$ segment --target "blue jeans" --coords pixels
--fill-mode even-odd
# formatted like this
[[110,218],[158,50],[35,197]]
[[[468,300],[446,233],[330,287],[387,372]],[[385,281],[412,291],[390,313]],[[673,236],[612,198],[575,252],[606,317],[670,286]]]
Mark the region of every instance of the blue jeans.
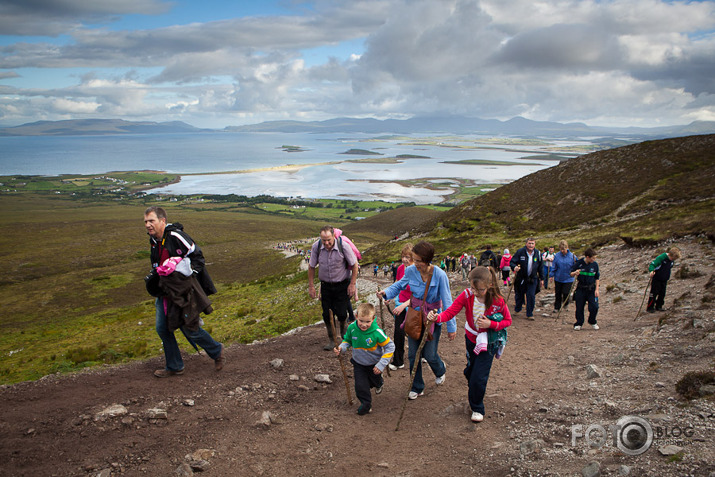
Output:
[[467,355],[467,365],[464,371],[464,374],[468,381],[468,398],[471,410],[474,412],[478,412],[483,415],[485,414],[485,408],[483,400],[485,395],[488,380],[494,356],[487,351],[481,351],[478,356],[473,352],[475,345],[465,336]]
[[535,306],[535,300],[536,288],[538,283],[536,278],[531,284],[528,283],[528,279],[524,279],[522,283],[518,283],[518,287],[515,291],[515,303],[514,312],[520,312],[525,302],[526,302],[526,317],[532,317]]
[[[427,361],[429,365],[436,377],[442,376],[446,373],[446,368],[444,363],[438,354],[438,347],[442,326],[436,324],[432,341],[426,341],[422,351],[422,355]],[[422,375],[421,359],[417,365],[417,367],[413,384],[411,390],[420,394],[424,389],[425,385]],[[408,356],[411,372],[414,367],[416,354],[420,341],[414,339],[408,336]]]
[[[168,328],[167,318],[164,311],[163,298],[157,298],[155,302],[156,312],[156,330],[162,341],[163,345],[166,363],[166,369],[172,371],[178,371],[183,370],[184,366],[179,347],[174,332],[170,332]],[[195,332],[183,327],[181,329],[188,341],[202,347],[210,357],[215,360],[221,355],[222,345],[214,340],[209,333],[199,327]]]
[[544,289],[548,289],[548,284],[550,273],[551,267],[544,265],[543,266],[544,288]]

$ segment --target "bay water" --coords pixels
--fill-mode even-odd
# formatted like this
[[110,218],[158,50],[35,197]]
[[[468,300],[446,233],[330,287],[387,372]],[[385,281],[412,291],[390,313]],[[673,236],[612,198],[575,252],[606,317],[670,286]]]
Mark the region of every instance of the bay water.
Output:
[[[151,191],[168,194],[235,194],[252,196],[262,194],[283,197],[369,199],[393,201],[411,201],[422,204],[439,202],[450,192],[397,182],[423,179],[443,183],[455,178],[480,183],[506,183],[557,163],[552,160],[529,157],[535,152],[548,152],[549,147],[574,144],[551,142],[549,146],[510,145],[507,137],[504,145],[492,144],[477,149],[462,147],[478,137],[446,137],[442,144],[438,141],[415,145],[404,137],[377,136],[361,134],[251,133],[204,132],[187,134],[153,134],[149,135],[0,137],[0,175],[21,175],[100,174],[113,171],[158,170],[182,175],[181,182]],[[358,159],[391,158],[399,155],[422,156],[426,158],[406,158],[394,163],[368,162],[350,162]],[[511,165],[445,163],[465,160],[507,161]],[[351,149],[369,150],[381,155],[344,154]],[[292,152],[283,146],[296,146],[300,151]],[[408,138],[416,140],[424,137],[415,135]]]

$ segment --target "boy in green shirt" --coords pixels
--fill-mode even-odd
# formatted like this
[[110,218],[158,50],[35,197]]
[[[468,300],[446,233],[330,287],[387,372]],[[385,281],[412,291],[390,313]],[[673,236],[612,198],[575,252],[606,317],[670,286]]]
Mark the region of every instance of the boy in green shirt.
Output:
[[652,313],[656,311],[662,311],[666,292],[667,284],[670,277],[671,271],[675,261],[680,258],[680,250],[676,247],[670,247],[667,252],[659,255],[650,263],[648,268],[651,279],[651,287],[646,311]]
[[334,348],[334,353],[338,356],[352,346],[353,350],[351,359],[354,369],[355,391],[357,397],[361,403],[357,411],[357,415],[364,415],[371,412],[371,388],[376,388],[376,394],[381,393],[383,384],[382,373],[392,358],[395,346],[383,330],[379,328],[374,319],[375,315],[375,307],[368,303],[363,303],[358,306],[355,321],[348,326],[346,333],[339,347]]

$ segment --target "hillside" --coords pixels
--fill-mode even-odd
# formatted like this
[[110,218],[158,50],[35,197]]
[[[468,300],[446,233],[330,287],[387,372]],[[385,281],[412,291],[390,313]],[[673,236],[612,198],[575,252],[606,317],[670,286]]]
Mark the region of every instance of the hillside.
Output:
[[[462,204],[414,227],[412,234],[434,242],[440,254],[460,253],[464,249],[478,249],[487,243],[510,247],[518,245],[527,235],[567,238],[574,243],[596,246],[623,240],[629,243],[655,243],[665,239],[692,234],[703,234],[715,240],[715,143],[715,135],[702,135],[645,142],[580,156],[532,174]],[[383,258],[396,252],[394,245],[384,244],[369,251],[371,257]]]
[[[280,325],[284,316],[299,317],[307,323],[320,322],[317,302],[307,299],[305,275],[295,274],[292,281],[260,278],[268,274],[292,274],[299,263],[268,248],[276,241],[313,236],[320,224],[230,209],[210,210],[203,204],[171,204],[171,216],[184,217],[201,238],[213,277],[223,284],[205,326],[226,344],[227,367],[217,374],[208,358],[185,349],[187,370],[183,376],[158,381],[151,372],[162,365],[160,344],[152,328],[153,312],[141,282],[147,259],[140,205],[96,204],[64,210],[56,200],[31,201],[21,214],[18,207],[28,197],[5,198],[7,222],[4,251],[13,281],[4,289],[12,301],[4,307],[5,370],[50,359],[58,372],[38,380],[1,386],[0,459],[3,475],[112,476],[187,475],[203,470],[204,475],[352,475],[407,476],[468,474],[501,476],[572,475],[619,475],[708,476],[715,472],[713,379],[715,348],[713,252],[713,136],[696,136],[674,140],[654,141],[584,156],[524,178],[440,215],[426,209],[402,208],[342,227],[359,244],[379,244],[365,250],[363,265],[375,258],[395,259],[403,240],[385,242],[386,238],[409,230],[412,242],[424,237],[436,243],[440,254],[481,246],[486,240],[499,246],[521,244],[526,234],[537,234],[537,245],[567,237],[576,251],[595,243],[602,276],[598,330],[572,331],[573,307],[558,320],[552,315],[552,288],[539,294],[535,322],[515,313],[506,354],[491,370],[485,423],[469,423],[463,378],[464,344],[461,332],[453,343],[443,336],[439,350],[447,365],[447,382],[439,387],[426,370],[427,394],[409,403],[399,433],[394,429],[409,384],[406,369],[391,373],[371,415],[359,418],[347,403],[339,363],[322,350],[326,331],[320,323],[248,345],[240,343],[235,324]],[[583,438],[575,440],[573,426],[613,426],[621,416],[643,416],[659,434],[648,451],[638,456],[626,455],[611,444],[590,447]],[[684,251],[669,285],[665,312],[635,317],[645,292],[647,263],[674,242]],[[74,355],[91,348],[109,357],[143,342],[150,358],[121,365],[104,365],[69,374],[61,365],[69,360],[55,343],[66,335],[78,336]],[[369,273],[359,279],[360,296],[374,302],[374,290],[390,285],[389,278],[372,278]],[[466,285],[455,272],[450,275],[453,296],[462,291]],[[57,353],[43,359],[35,346],[42,343]],[[110,341],[123,329],[135,333],[116,345]],[[703,382],[685,377],[688,372],[703,373]],[[317,374],[328,374],[332,383],[316,382]],[[419,442],[421,450],[407,450],[406,442]],[[386,328],[391,336],[393,323],[385,311]],[[515,296],[503,287],[511,310]],[[464,329],[464,315],[458,315],[458,329]],[[27,260],[25,250],[34,250],[34,261]]]

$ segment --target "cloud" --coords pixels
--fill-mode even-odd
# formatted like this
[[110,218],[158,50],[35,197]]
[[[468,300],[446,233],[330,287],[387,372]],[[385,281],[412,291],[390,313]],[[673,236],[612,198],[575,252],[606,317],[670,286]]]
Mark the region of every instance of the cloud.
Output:
[[[159,115],[155,120],[195,118],[230,123],[282,118],[320,119],[338,115],[388,117],[435,114],[458,114],[504,119],[519,115],[533,119],[627,124],[643,121],[681,122],[715,115],[715,2],[636,0],[560,0],[546,3],[529,0],[317,0],[307,8],[295,3],[295,14],[238,18],[142,30],[111,30],[100,25],[126,13],[155,15],[170,7],[160,0],[100,2],[49,1],[5,2],[0,7],[0,27],[5,34],[18,30],[37,33],[40,24],[47,28],[43,35],[66,34],[72,41],[63,43],[20,41],[0,47],[0,80],[24,75],[26,68],[79,68],[82,75],[74,87],[59,89],[12,89],[12,98],[0,100],[0,112],[5,121],[26,111],[33,114],[72,113],[136,117]],[[306,66],[304,50],[335,46],[364,38],[365,49]]]
[[128,14],[137,14],[154,15],[166,12],[171,7],[169,3],[158,0],[107,0],[97,1],[75,0],[5,0],[0,3],[0,33],[4,35],[37,36],[57,36],[72,30],[85,23],[102,23],[111,21],[119,15]]

